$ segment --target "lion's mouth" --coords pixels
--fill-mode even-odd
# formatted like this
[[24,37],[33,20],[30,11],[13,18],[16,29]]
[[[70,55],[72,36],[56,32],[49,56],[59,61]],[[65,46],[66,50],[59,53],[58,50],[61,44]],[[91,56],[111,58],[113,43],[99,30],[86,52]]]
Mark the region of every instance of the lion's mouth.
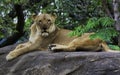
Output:
[[41,36],[46,37],[50,34],[47,32],[42,32]]
[[47,29],[42,29],[41,34],[41,36],[46,37],[50,34],[49,33]]

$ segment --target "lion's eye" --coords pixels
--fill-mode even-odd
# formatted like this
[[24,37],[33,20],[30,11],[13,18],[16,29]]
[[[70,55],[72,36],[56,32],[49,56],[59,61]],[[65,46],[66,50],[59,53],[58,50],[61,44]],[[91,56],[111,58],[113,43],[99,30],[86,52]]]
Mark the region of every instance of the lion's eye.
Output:
[[48,23],[49,22],[52,20],[48,19]]
[[39,21],[38,19],[37,24],[40,25],[42,21],[40,19]]
[[39,23],[41,23],[41,20],[39,20]]
[[48,21],[49,25],[51,22],[51,20],[49,18]]
[[42,21],[40,20],[39,19],[38,24],[41,24]]

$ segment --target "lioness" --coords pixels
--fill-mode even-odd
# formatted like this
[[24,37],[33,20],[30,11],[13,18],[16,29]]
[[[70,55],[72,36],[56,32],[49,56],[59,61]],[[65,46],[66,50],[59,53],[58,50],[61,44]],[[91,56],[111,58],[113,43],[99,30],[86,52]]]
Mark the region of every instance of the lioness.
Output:
[[114,52],[116,51],[112,51],[103,40],[99,39],[96,39],[92,40],[88,37],[92,34],[95,34],[93,33],[87,33],[83,34],[81,37],[72,36],[74,37],[70,37],[69,38],[68,33],[72,31],[70,30],[65,29],[61,29],[57,27],[56,27],[54,23],[55,23],[56,17],[55,15],[47,14],[42,14],[38,15],[33,15],[33,19],[34,23],[32,24],[30,30],[31,28],[31,32],[30,36],[29,41],[23,44],[18,45],[17,47],[6,56],[6,59],[9,60],[13,59],[22,54],[28,52],[38,49],[41,50],[48,50],[48,49],[52,51],[72,51],[79,50],[94,51],[103,50],[107,52]]

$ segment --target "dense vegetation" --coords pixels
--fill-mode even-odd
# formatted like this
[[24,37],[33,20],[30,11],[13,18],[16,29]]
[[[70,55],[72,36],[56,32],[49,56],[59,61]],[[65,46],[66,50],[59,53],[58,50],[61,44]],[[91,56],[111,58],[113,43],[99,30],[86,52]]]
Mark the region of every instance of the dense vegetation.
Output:
[[75,30],[68,35],[72,36],[75,35],[79,36],[84,33],[87,32],[97,32],[89,38],[100,38],[110,43],[115,45],[116,46],[111,45],[109,46],[118,49],[119,49],[118,44],[120,47],[120,41],[118,40],[119,36],[120,27],[119,18],[119,10],[120,8],[118,6],[120,3],[118,0],[76,0],[0,0],[0,39],[1,39],[0,43],[0,47],[1,47],[12,44],[17,42],[24,41],[28,38],[29,28],[32,23],[31,17],[30,17],[34,12],[35,14],[42,13],[56,13],[58,17],[57,16],[56,25],[58,25],[60,27]]

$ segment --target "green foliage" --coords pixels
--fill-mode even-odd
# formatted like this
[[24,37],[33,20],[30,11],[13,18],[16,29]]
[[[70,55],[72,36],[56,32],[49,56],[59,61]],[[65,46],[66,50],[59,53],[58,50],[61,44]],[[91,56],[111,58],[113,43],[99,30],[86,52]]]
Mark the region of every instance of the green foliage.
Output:
[[110,48],[114,50],[118,50],[119,52],[120,48],[120,47],[116,45],[109,45]]
[[32,22],[31,18],[27,18],[25,22],[25,26],[24,30],[27,31],[29,30]]
[[30,30],[30,26],[32,25],[32,21],[30,17],[26,19],[25,22],[24,31],[26,32],[25,37],[21,38],[24,39],[29,38]]
[[75,36],[75,35],[79,36],[83,34],[83,33],[90,32],[94,32],[96,33],[90,36],[91,39],[98,38],[102,39],[106,41],[111,41],[111,38],[117,36],[118,34],[118,32],[114,29],[113,24],[114,24],[114,20],[108,17],[103,17],[99,18],[93,17],[94,18],[90,18],[87,23],[86,25],[82,25],[76,28],[75,29],[74,31],[70,33],[70,36]]
[[[71,29],[74,29],[72,28],[79,26],[77,25],[86,23],[86,20],[90,17],[103,16],[104,14],[103,10],[102,12],[101,1],[89,0],[84,1],[86,0],[0,0],[0,27],[1,25],[0,29],[1,33],[0,38],[4,36],[4,37],[8,37],[9,36],[15,32],[16,23],[17,19],[16,17],[14,18],[9,17],[8,14],[14,10],[14,6],[15,4],[19,4],[22,5],[25,16],[25,28],[24,30],[28,31],[31,24],[30,23],[28,19],[31,14],[34,13],[43,12],[50,13],[48,12],[52,13],[56,13],[58,17],[57,16],[56,25],[60,26],[58,27],[63,27],[68,26],[70,30]],[[26,37],[25,35],[24,37]]]
[[28,0],[4,0],[4,2],[10,4],[8,3],[19,4],[24,4],[28,2]]

